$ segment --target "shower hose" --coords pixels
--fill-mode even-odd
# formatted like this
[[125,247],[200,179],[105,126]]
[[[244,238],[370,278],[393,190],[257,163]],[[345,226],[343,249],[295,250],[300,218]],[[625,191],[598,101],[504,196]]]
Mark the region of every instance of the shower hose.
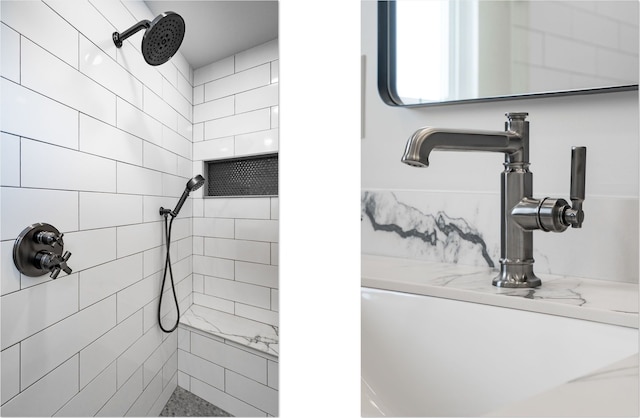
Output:
[[[171,264],[170,254],[171,231],[174,218],[173,215],[168,224],[168,216],[165,212],[164,217],[164,221],[166,241],[166,257],[163,278],[160,293],[160,298],[158,306],[158,323],[163,332],[170,333],[174,331],[178,326],[180,317],[180,313],[174,282]],[[173,327],[169,329],[164,328],[161,321],[161,310],[164,287],[167,275],[167,270],[169,273],[172,290],[175,303],[177,316],[176,321]]]

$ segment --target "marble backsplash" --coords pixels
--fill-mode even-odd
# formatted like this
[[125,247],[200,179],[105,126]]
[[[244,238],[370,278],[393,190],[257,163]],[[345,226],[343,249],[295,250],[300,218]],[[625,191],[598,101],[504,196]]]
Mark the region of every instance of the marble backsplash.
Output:
[[[363,190],[361,194],[361,253],[466,265],[498,267],[500,255],[500,226],[499,211],[500,197],[498,193],[466,193],[439,191],[435,192],[395,190]],[[570,229],[562,233],[534,232],[534,268],[536,272],[634,283],[638,283],[638,200],[630,198],[600,198],[587,196],[584,206],[586,215],[583,229]]]

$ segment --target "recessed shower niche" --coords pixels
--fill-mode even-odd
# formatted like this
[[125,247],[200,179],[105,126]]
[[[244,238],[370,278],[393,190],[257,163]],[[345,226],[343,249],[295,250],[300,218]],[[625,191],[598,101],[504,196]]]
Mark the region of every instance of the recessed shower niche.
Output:
[[206,196],[212,197],[249,196],[278,196],[278,154],[273,154],[255,156],[209,161],[205,163],[207,173],[209,178]]
[[[278,327],[279,321],[278,190],[260,196],[205,198],[210,175],[203,169],[203,162],[230,158],[251,159],[257,155],[278,156],[279,113],[278,1],[45,1],[0,1],[2,51],[0,119],[1,141],[1,339],[2,383],[0,415],[11,416],[145,416],[225,413],[236,416],[278,416]],[[14,244],[26,227],[37,223],[55,226],[43,239],[47,241],[64,236],[64,247],[44,243],[62,267],[58,270],[48,261],[42,275],[21,274],[12,261]],[[173,223],[166,234],[165,217]]]

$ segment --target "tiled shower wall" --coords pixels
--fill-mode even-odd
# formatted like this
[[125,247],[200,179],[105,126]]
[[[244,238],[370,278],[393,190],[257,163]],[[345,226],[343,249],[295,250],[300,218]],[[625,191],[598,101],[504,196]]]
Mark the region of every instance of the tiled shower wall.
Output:
[[[177,333],[163,334],[156,325],[156,312],[163,260],[163,222],[157,211],[161,205],[173,207],[192,174],[192,70],[180,54],[160,67],[146,65],[139,50],[139,38],[125,41],[121,50],[114,47],[110,33],[124,30],[140,20],[154,18],[143,3],[100,0],[49,1],[1,1],[2,32],[1,127],[2,132],[1,257],[2,415],[108,415],[157,415],[177,384]],[[47,222],[62,230],[73,273],[58,278],[21,276],[13,266],[11,246],[22,229],[35,222]],[[174,224],[172,254],[178,296],[184,310],[191,302],[192,246],[190,201]],[[164,313],[173,312],[170,295],[166,293]]]
[[[632,84],[638,75],[638,2],[615,1],[615,7],[611,7],[611,2],[593,1],[536,1],[532,2],[511,2],[512,21],[511,34],[513,38],[511,56],[516,69],[515,76],[523,73],[523,79],[527,79],[529,91],[547,91],[556,89],[561,86],[573,88],[582,88],[595,85]],[[557,80],[561,85],[549,85],[549,80]],[[518,45],[529,45],[529,48],[514,48]]]
[[[193,207],[193,274],[193,299],[194,303],[274,326],[278,324],[278,196],[260,197],[201,198],[205,192],[204,187],[194,194]],[[201,68],[194,70],[194,145],[193,149],[194,173],[205,172],[203,161],[278,152],[278,43],[276,39]]]

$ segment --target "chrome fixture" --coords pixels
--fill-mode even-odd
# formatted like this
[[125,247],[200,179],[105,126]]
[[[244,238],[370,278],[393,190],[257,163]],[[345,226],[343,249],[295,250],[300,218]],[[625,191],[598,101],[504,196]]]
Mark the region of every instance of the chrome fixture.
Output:
[[505,131],[479,131],[442,129],[427,127],[417,130],[408,140],[401,162],[416,167],[427,167],[429,163],[429,155],[433,150],[502,152],[505,156],[504,169],[501,178],[501,266],[499,275],[493,279],[493,286],[513,288],[531,288],[541,286],[541,280],[533,273],[533,242],[532,231],[539,229],[545,231],[562,232],[569,227],[581,228],[584,218],[582,206],[585,196],[586,147],[572,147],[570,198],[572,202],[572,207],[564,199],[550,198],[536,199],[532,197],[532,174],[529,170],[529,122],[524,120],[529,113],[506,113],[508,119],[505,123]]
[[155,66],[163,64],[169,60],[178,50],[183,40],[185,32],[185,23],[183,19],[179,14],[169,11],[159,14],[152,22],[147,20],[143,20],[121,33],[113,31],[112,38],[117,48],[121,47],[124,40],[142,29],[146,29],[143,36],[141,48],[145,61],[150,65]]
[[56,279],[61,271],[71,274],[72,269],[66,264],[72,254],[68,251],[63,253],[64,242],[63,241],[63,234],[50,224],[44,223],[35,223],[24,229],[20,234],[14,243],[13,256],[14,263],[19,271],[26,276],[35,277],[50,273],[51,279]]

